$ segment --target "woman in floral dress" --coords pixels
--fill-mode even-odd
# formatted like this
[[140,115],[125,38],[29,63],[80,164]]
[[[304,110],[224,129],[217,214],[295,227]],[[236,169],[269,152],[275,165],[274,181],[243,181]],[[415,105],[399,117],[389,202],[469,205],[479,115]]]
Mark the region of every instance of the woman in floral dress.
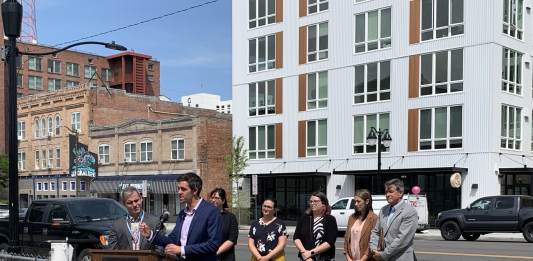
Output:
[[277,205],[276,199],[268,197],[264,201],[262,207],[263,217],[253,222],[250,229],[249,236],[248,245],[252,255],[251,261],[285,261],[285,256],[284,249],[287,239],[287,232],[286,227],[283,221],[275,217],[274,215]]

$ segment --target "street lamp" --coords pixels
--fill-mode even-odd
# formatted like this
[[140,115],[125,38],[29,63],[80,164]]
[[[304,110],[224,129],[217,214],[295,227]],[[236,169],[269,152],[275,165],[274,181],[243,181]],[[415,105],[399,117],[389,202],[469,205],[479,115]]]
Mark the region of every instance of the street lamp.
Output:
[[[79,143],[78,137],[79,131],[78,133],[77,129],[73,128],[75,130],[73,130],[68,127],[64,125],[58,125],[58,127],[63,127],[67,129],[73,134],[74,134],[76,139],[74,156],[75,166],[75,196],[78,197],[78,159],[77,155],[78,151],[78,141]],[[69,171],[70,173],[70,168]]]
[[80,42],[54,51],[41,53],[19,52],[16,46],[16,38],[20,37],[23,10],[22,5],[15,0],[7,0],[1,4],[1,10],[4,33],[8,38],[8,45],[2,47],[2,59],[8,63],[8,94],[7,98],[8,112],[7,130],[8,134],[9,184],[9,251],[15,253],[20,253],[19,240],[19,225],[18,214],[19,210],[18,191],[18,161],[17,118],[17,105],[16,84],[17,80],[16,71],[16,58],[18,54],[35,55],[41,55],[54,54],[65,50],[74,46],[89,44],[99,44],[111,49],[123,51],[127,49],[123,46],[118,45],[114,43],[90,42]]
[[[371,127],[371,130],[367,137],[367,141],[371,147],[372,146],[377,145],[378,160],[377,187],[377,191],[376,191],[378,195],[383,194],[381,191],[382,191],[383,187],[381,179],[382,179],[381,174],[381,143],[382,145],[387,148],[391,146],[390,145],[392,141],[392,139],[388,131],[388,129],[381,131],[381,129],[376,130],[374,127]],[[383,139],[382,137],[383,134]]]

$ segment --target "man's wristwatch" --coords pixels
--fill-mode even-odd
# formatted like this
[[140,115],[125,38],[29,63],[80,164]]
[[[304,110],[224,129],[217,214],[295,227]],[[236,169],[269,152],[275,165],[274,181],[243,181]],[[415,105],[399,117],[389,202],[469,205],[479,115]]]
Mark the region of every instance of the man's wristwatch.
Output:
[[310,251],[311,255],[312,256],[316,255],[315,254],[314,250],[312,250]]

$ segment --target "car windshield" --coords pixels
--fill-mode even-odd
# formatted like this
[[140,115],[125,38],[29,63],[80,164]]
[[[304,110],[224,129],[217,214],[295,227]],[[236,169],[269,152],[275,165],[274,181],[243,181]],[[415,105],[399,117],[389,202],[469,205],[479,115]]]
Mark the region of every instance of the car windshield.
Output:
[[82,203],[80,202],[67,204],[67,208],[68,207],[73,218],[75,223],[84,222],[90,222],[108,220],[112,220],[126,215],[126,210],[118,202],[110,200],[111,201],[89,201]]

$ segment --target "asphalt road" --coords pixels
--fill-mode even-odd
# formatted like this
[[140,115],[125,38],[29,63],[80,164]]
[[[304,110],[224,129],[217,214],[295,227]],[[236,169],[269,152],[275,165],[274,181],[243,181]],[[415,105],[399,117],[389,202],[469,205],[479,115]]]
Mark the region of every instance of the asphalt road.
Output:
[[[445,241],[441,238],[435,237],[424,237],[422,238],[416,238],[414,243],[416,256],[419,261],[425,260],[438,261],[458,261],[465,260],[472,261],[511,260],[533,260],[533,243],[528,243],[523,239],[510,239],[500,240],[495,238],[485,239],[481,238],[473,242],[466,241],[461,238],[457,241]],[[246,235],[240,234],[236,249],[236,253],[237,261],[251,261],[251,254],[248,249]],[[297,257],[297,251],[291,237],[288,241],[285,250],[287,260],[299,260]],[[342,261],[346,260],[343,254],[343,238],[338,237],[336,245],[336,261]]]

